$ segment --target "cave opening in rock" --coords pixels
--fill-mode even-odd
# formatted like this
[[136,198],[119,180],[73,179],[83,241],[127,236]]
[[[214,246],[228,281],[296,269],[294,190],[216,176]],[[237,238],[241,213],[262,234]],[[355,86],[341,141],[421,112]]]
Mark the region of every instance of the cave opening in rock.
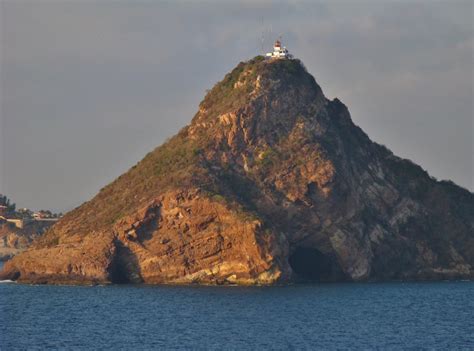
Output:
[[139,268],[137,258],[129,248],[123,245],[120,241],[116,240],[115,242],[116,250],[114,257],[109,268],[109,278],[112,283],[117,284],[123,284],[138,283],[142,282]]
[[123,257],[117,254],[114,257],[109,269],[109,278],[113,284],[126,284],[130,283],[130,280],[127,275],[126,268],[126,263],[123,258]]
[[335,257],[324,254],[315,248],[305,247],[297,247],[289,257],[289,263],[295,275],[295,280],[301,282],[322,282],[341,281],[346,280],[345,275],[342,271]]

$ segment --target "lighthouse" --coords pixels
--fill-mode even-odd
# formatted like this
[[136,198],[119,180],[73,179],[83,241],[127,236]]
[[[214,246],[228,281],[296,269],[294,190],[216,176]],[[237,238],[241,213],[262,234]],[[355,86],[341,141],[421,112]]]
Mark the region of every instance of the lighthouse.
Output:
[[292,59],[294,55],[289,54],[289,53],[286,47],[282,47],[281,42],[280,40],[276,40],[274,44],[273,50],[274,51],[266,54],[266,58],[286,59]]

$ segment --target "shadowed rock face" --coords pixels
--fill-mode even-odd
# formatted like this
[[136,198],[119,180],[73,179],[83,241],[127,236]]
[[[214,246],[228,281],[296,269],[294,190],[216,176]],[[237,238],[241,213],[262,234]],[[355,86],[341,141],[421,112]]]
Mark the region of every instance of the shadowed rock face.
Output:
[[133,168],[103,189],[93,199],[67,214],[28,250],[6,264],[1,276],[25,282],[46,283],[134,283],[269,284],[304,281],[340,281],[438,279],[472,278],[474,261],[474,195],[450,182],[437,182],[417,165],[397,157],[384,147],[372,142],[363,131],[352,123],[348,110],[339,100],[327,100],[314,79],[297,60],[264,61],[257,57],[249,62],[241,63],[208,93],[191,123],[166,143],[149,154]]

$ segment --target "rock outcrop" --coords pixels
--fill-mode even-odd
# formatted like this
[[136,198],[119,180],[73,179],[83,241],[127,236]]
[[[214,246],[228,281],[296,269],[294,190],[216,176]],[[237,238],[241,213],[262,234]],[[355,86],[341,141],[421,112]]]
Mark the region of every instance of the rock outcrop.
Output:
[[5,261],[26,250],[34,240],[44,233],[53,223],[51,222],[42,222],[34,221],[28,222],[21,228],[17,228],[14,224],[1,219],[0,220],[0,261]]
[[314,79],[298,60],[265,60],[259,57],[239,65],[208,93],[191,123],[166,143],[152,152],[126,173],[100,191],[93,199],[67,214],[27,251],[15,257],[5,265],[2,277],[24,282],[45,283],[129,283],[272,284],[299,281],[334,281],[468,279],[474,277],[474,195],[450,182],[437,181],[412,162],[397,157],[384,147],[371,141],[363,131],[352,123],[347,107],[338,100],[328,100]]

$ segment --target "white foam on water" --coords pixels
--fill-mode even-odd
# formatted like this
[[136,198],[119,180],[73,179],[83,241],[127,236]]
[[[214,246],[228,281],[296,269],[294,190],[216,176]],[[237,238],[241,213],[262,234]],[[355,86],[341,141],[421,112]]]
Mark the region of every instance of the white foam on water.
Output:
[[17,283],[15,281],[11,280],[0,280],[0,283]]

